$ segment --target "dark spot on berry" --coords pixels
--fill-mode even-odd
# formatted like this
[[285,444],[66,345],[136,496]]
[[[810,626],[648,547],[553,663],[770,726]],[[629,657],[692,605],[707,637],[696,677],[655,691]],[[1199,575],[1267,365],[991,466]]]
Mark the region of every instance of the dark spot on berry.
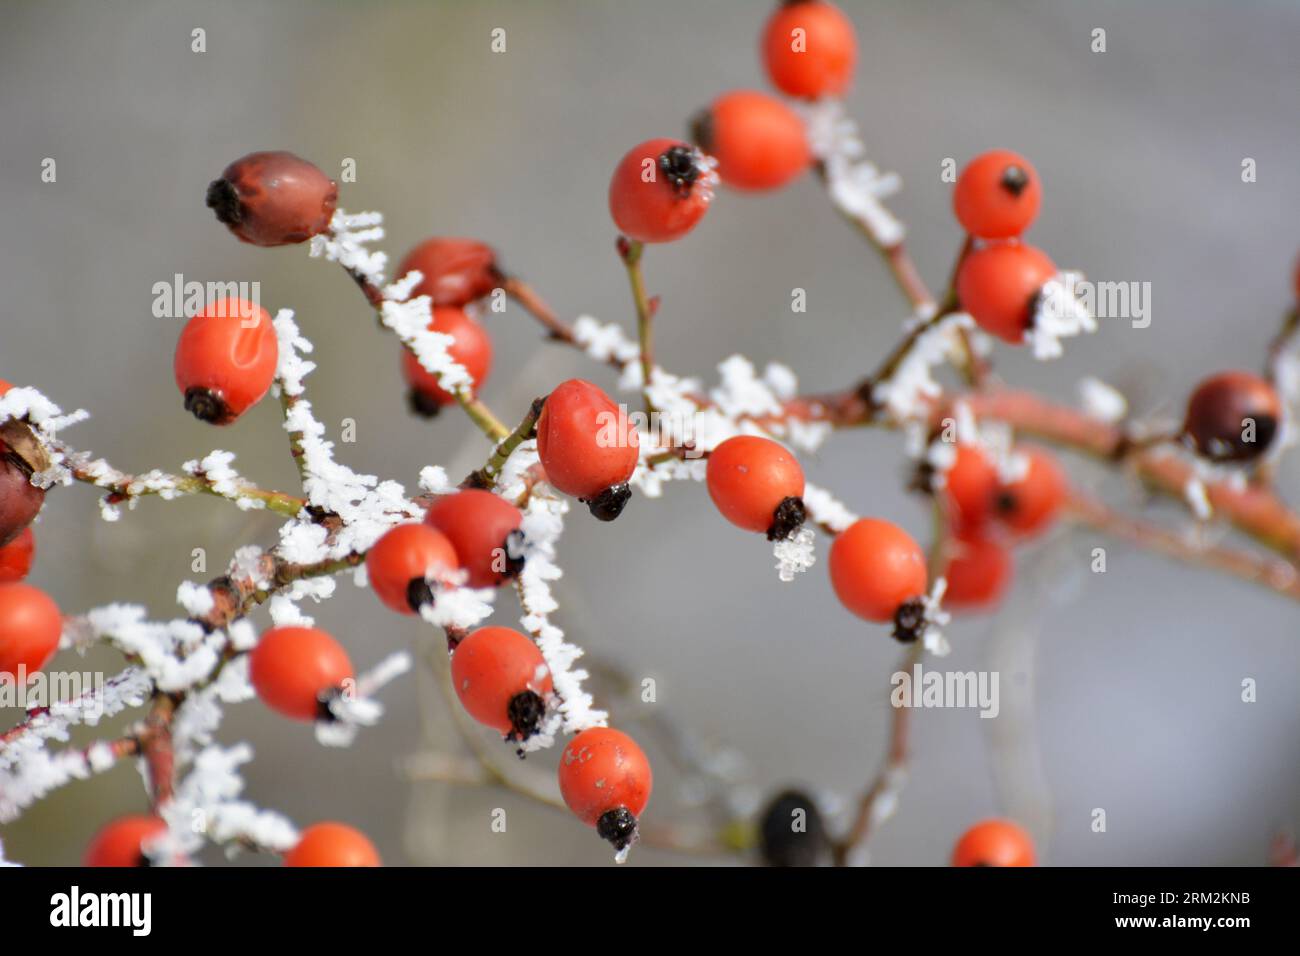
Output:
[[525,548],[527,540],[521,529],[515,529],[508,533],[502,544],[502,553],[505,559],[505,570],[501,573],[504,577],[513,578],[522,573],[525,565]]
[[773,522],[767,531],[767,538],[771,541],[777,541],[784,540],[790,537],[801,528],[806,518],[806,508],[801,498],[791,496],[783,499],[775,510]]
[[418,613],[423,606],[428,605],[432,606],[435,602],[435,596],[431,585],[423,578],[414,578],[408,583],[407,592],[407,602],[411,609]]
[[616,519],[621,514],[633,494],[627,482],[609,487],[593,498],[589,499],[578,499],[588,506],[590,513],[599,520],[608,522]]
[[702,172],[693,149],[684,145],[674,145],[659,156],[658,163],[660,169],[679,197],[686,197]]
[[831,847],[829,837],[824,820],[813,798],[804,792],[792,789],[778,793],[764,809],[760,817],[759,836],[760,855],[765,864],[776,867],[809,867],[821,865],[829,860]]
[[921,598],[916,597],[902,603],[897,610],[894,617],[894,624],[893,637],[903,643],[912,643],[920,636],[926,627],[925,604]]
[[596,828],[599,836],[613,845],[617,851],[621,851],[634,843],[637,837],[637,821],[634,815],[623,806],[608,811],[599,818]]
[[509,702],[507,714],[511,722],[512,730],[506,739],[513,741],[525,741],[534,734],[545,715],[546,708],[543,699],[532,690],[525,690],[513,696]]
[[441,412],[442,406],[434,398],[419,390],[412,387],[408,392],[407,398],[410,410],[418,416],[427,419],[433,419]]
[[1028,172],[1019,165],[1011,164],[1005,168],[999,184],[1016,198],[1030,185],[1030,178]]
[[206,194],[206,205],[213,210],[218,221],[229,226],[238,224],[242,221],[243,215],[239,194],[234,185],[224,178],[211,181]]
[[1018,501],[1014,494],[1006,490],[996,493],[994,500],[994,509],[1001,516],[1005,517],[1014,513],[1017,509],[1018,505]]
[[201,421],[216,425],[226,424],[231,418],[229,409],[224,400],[219,394],[201,386],[191,386],[185,393],[184,408]]

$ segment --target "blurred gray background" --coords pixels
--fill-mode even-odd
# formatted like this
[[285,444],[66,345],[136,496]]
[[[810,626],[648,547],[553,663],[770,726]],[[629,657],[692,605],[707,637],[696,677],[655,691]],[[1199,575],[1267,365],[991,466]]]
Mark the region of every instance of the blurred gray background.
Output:
[[[608,175],[623,150],[652,135],[680,135],[688,115],[725,89],[765,86],[755,50],[766,1],[380,3],[16,2],[0,2],[0,375],[95,414],[65,437],[129,470],[172,468],[217,446],[238,452],[237,467],[267,487],[294,484],[273,401],[219,432],[184,415],[170,369],[178,323],[151,317],[152,284],[172,279],[259,280],[267,307],[291,306],[318,347],[310,397],[329,426],[354,417],[358,439],[340,457],[414,487],[420,466],[442,462],[455,477],[482,460],[487,445],[457,413],[428,424],[405,415],[397,352],[344,274],[297,249],[263,250],[240,244],[203,207],[204,188],[230,160],[254,149],[291,148],[336,176],[345,156],[357,160],[358,182],[341,186],[345,208],[383,210],[394,257],[429,234],[480,236],[568,317],[585,312],[632,327],[632,312],[604,200]],[[1046,181],[1042,214],[1029,237],[1061,263],[1100,279],[1152,282],[1153,324],[1143,331],[1112,323],[1050,365],[998,348],[1002,375],[1072,402],[1078,378],[1094,373],[1127,389],[1138,410],[1172,412],[1199,375],[1224,366],[1255,367],[1287,303],[1298,239],[1300,10],[1293,2],[847,2],[861,42],[859,77],[848,104],[877,163],[905,177],[895,208],[928,282],[940,286],[959,243],[939,163],[1000,145],[1024,151]],[[940,864],[966,825],[990,813],[1014,813],[1034,826],[1050,864],[1261,864],[1276,829],[1300,819],[1300,615],[1280,597],[1113,545],[1106,575],[1088,573],[1092,535],[1060,535],[1019,553],[1020,586],[1004,613],[956,621],[949,668],[1004,667],[1003,718],[985,722],[973,710],[918,713],[914,770],[899,811],[872,843],[875,863]],[[614,526],[575,513],[562,542],[561,624],[593,654],[658,683],[658,705],[697,739],[743,753],[739,806],[792,782],[845,802],[874,775],[882,753],[896,644],[838,607],[821,564],[792,585],[778,586],[767,545],[719,520],[700,485],[673,485],[658,503],[637,499]],[[807,390],[840,387],[861,376],[896,338],[905,309],[880,265],[807,177],[776,196],[723,195],[688,239],[647,255],[648,286],[663,297],[657,352],[668,369],[713,378],[713,365],[734,352],[790,364]],[[496,791],[406,781],[400,763],[414,752],[453,750],[455,737],[422,676],[388,689],[389,716],[348,751],[328,750],[254,701],[230,711],[221,739],[254,743],[247,796],[299,820],[343,819],[368,831],[389,863],[607,863],[606,847],[567,817]],[[273,543],[275,521],[207,500],[146,501],[116,524],[105,524],[87,487],[54,491],[38,527],[37,582],[72,613],[115,599],[138,601],[167,617],[196,545],[212,555],[212,575],[241,542]],[[33,863],[73,863],[98,824],[144,805],[138,774],[124,765],[105,777],[65,788],[0,833],[10,858]],[[805,468],[860,513],[886,515],[924,536],[926,506],[907,494],[898,435],[839,434]],[[498,352],[484,399],[513,422],[531,398],[576,373],[613,387],[609,371],[540,341],[536,327],[516,308],[488,318]],[[316,611],[361,666],[430,638],[342,580],[338,597]],[[658,773],[649,823],[704,819],[660,750],[652,750]],[[633,865],[700,861],[642,848]],[[1118,502],[1137,504],[1133,488],[1111,479],[1104,489]],[[791,317],[790,289],[808,289],[809,313]],[[525,769],[550,780],[552,753],[532,757]],[[1259,680],[1259,702],[1240,703],[1242,678]],[[489,831],[493,807],[509,810],[507,834]],[[1092,28],[1106,28],[1108,52],[1089,52]],[[1241,183],[1242,158],[1258,161],[1258,183]],[[42,158],[57,159],[58,183],[41,182]],[[494,27],[507,30],[507,53],[489,52]],[[1286,465],[1282,488],[1299,501],[1295,467]],[[1108,833],[1088,828],[1095,807],[1107,809]],[[190,52],[193,28],[207,30],[207,53]],[[1092,487],[1100,477],[1071,461],[1075,478]],[[638,705],[615,717],[636,731]],[[506,592],[498,620],[517,615]]]

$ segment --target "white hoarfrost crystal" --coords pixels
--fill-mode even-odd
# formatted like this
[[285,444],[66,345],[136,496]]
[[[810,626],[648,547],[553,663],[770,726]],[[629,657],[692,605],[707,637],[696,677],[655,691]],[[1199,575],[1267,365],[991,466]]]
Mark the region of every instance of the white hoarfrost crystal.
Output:
[[410,670],[412,663],[410,655],[399,651],[383,659],[374,668],[358,677],[345,688],[343,692],[331,698],[327,705],[334,720],[316,722],[315,731],[318,742],[326,746],[350,746],[361,726],[373,726],[383,715],[383,707],[373,696],[384,686]]
[[1079,394],[1083,409],[1089,416],[1104,422],[1114,424],[1123,420],[1127,414],[1127,402],[1123,394],[1114,387],[1095,377],[1085,377],[1079,383]]
[[859,518],[825,488],[806,482],[802,498],[810,520],[835,532],[840,532],[846,529]]
[[815,563],[814,534],[810,528],[803,528],[788,537],[774,543],[774,554],[777,559],[777,567],[779,579],[784,582],[793,581],[795,575],[806,571]]
[[1081,273],[1068,271],[1060,273],[1041,287],[1026,340],[1033,348],[1035,358],[1042,360],[1056,358],[1063,354],[1061,339],[1097,331],[1095,319],[1077,295],[1077,286],[1083,277]]
[[917,335],[908,351],[890,375],[873,388],[873,400],[885,407],[896,421],[907,421],[923,418],[928,414],[931,403],[943,393],[931,371],[948,360],[958,336],[958,330],[972,328],[973,320],[965,313],[950,313],[926,328]]
[[859,221],[867,228],[876,244],[887,248],[901,243],[905,235],[904,227],[881,202],[898,192],[902,182],[895,173],[882,173],[869,161],[855,121],[847,115],[841,102],[834,99],[825,99],[800,108],[805,118],[811,152],[823,163],[831,200],[843,214]]
[[608,713],[593,708],[592,696],[581,686],[589,673],[573,666],[583,653],[582,649],[566,641],[564,632],[549,620],[549,615],[559,607],[551,592],[550,583],[563,575],[555,561],[555,545],[563,529],[563,515],[568,509],[568,502],[535,494],[526,507],[521,528],[527,541],[523,569],[516,583],[523,611],[522,626],[533,637],[550,671],[556,699],[554,709],[547,714],[537,732],[522,744],[521,750],[532,751],[549,747],[558,732],[574,734],[591,727],[607,725]]

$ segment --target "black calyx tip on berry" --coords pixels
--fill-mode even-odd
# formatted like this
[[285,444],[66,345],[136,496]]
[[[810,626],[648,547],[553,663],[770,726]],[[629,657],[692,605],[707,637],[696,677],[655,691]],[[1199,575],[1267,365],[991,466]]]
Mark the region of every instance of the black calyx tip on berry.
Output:
[[332,709],[331,704],[343,695],[343,689],[336,687],[320,692],[317,698],[316,722],[331,723],[337,722],[339,718]]
[[691,139],[702,151],[711,152],[713,147],[714,133],[714,120],[712,110],[706,108],[699,111],[691,117],[688,127]]
[[407,602],[411,609],[417,613],[426,605],[432,606],[435,602],[435,597],[433,589],[429,582],[422,578],[414,578],[408,583],[407,592]]
[[1232,420],[1208,423],[1198,423],[1198,427],[1189,429],[1187,433],[1196,452],[1213,462],[1223,464],[1238,464],[1247,462],[1262,456],[1269,448],[1278,429],[1278,420],[1272,414],[1261,413],[1248,416],[1253,424],[1251,439],[1246,438],[1245,420],[1239,421]]
[[902,603],[897,610],[894,617],[893,637],[901,643],[911,643],[917,640],[925,630],[927,624],[925,603],[921,597],[915,597]]
[[610,486],[592,499],[581,499],[588,507],[591,514],[599,520],[607,522],[615,520],[623,511],[632,494],[630,486],[626,483]]
[[767,539],[771,541],[780,541],[791,537],[801,528],[806,519],[806,508],[801,498],[791,496],[783,499],[774,511],[773,522],[767,531]]
[[523,742],[536,732],[546,712],[546,705],[542,698],[532,690],[525,690],[516,694],[510,699],[507,710],[512,729],[506,740]]
[[228,180],[221,178],[211,182],[206,192],[206,205],[213,210],[219,222],[229,226],[239,224],[243,217],[242,207],[237,190]]
[[679,196],[684,196],[690,193],[691,189],[702,173],[695,150],[688,146],[679,144],[671,147],[659,156],[658,163],[660,170]]
[[828,864],[831,854],[831,845],[825,822],[814,799],[808,793],[795,789],[790,789],[777,794],[766,806],[761,814],[759,826],[759,848],[761,858],[766,865],[776,867],[811,867]]
[[632,845],[637,840],[637,819],[626,807],[618,807],[603,814],[597,822],[596,829],[599,836],[611,844],[617,851],[621,851]]
[[510,578],[518,577],[523,571],[525,564],[525,552],[527,540],[523,530],[515,529],[507,534],[502,546],[505,568],[501,573],[503,577]]
[[1018,502],[1014,494],[1007,491],[1002,491],[997,494],[994,499],[994,509],[999,516],[1008,517],[1016,511],[1018,506]]
[[410,410],[418,416],[427,419],[432,419],[440,413],[442,406],[431,397],[415,388],[411,388],[408,392],[407,399]]
[[1000,185],[1014,197],[1018,197],[1030,185],[1030,177],[1028,171],[1016,164],[1011,164],[1006,167],[1000,180]]
[[184,407],[198,419],[211,424],[218,425],[227,423],[230,419],[229,409],[224,400],[218,393],[201,386],[192,386],[185,392]]

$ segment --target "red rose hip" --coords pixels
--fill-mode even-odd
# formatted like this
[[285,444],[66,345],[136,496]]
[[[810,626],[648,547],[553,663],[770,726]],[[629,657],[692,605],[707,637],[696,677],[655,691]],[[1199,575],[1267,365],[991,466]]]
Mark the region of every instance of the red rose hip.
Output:
[[1021,344],[1032,324],[1033,313],[1041,288],[1057,274],[1055,264],[1040,249],[1018,242],[1009,241],[994,243],[972,251],[965,257],[957,273],[957,293],[961,305],[984,330],[1012,344]]
[[264,308],[241,299],[232,299],[218,301],[188,321],[177,344],[174,361],[175,380],[184,398],[185,408],[201,420],[215,425],[229,425],[264,397],[273,382],[278,362],[278,342],[270,315]]
[[27,527],[7,544],[0,547],[0,583],[9,583],[23,580],[28,574],[33,563],[35,552],[35,537],[31,528]]
[[639,438],[634,425],[621,410],[600,388],[584,380],[572,379],[561,384],[547,396],[537,423],[538,451],[549,485],[584,502],[594,516],[603,521],[615,520],[632,494],[627,482],[635,470],[639,453]]
[[1036,864],[1032,840],[1024,829],[1012,821],[1000,819],[989,819],[977,823],[963,834],[954,847],[951,864],[956,867],[1029,867]]
[[944,599],[944,607],[972,611],[996,606],[1009,585],[1013,570],[1013,561],[1009,548],[995,538],[981,535],[964,535],[955,539],[944,573],[947,584]]
[[429,507],[424,522],[446,535],[457,555],[461,566],[468,574],[467,585],[476,588],[495,587],[522,571],[524,538],[521,530],[522,514],[516,506],[490,491],[475,488],[437,497]]
[[442,532],[429,525],[413,522],[393,527],[372,546],[367,555],[366,564],[370,585],[381,602],[394,611],[404,614],[416,614],[422,605],[434,603],[435,597],[430,579],[449,583],[460,562],[452,544]]
[[413,291],[413,296],[428,295],[434,306],[464,306],[491,293],[505,279],[497,268],[495,251],[486,244],[472,239],[435,237],[419,244],[408,253],[399,266],[396,276],[401,277],[417,269],[423,278]]
[[1020,450],[1028,459],[1028,468],[1022,477],[1001,487],[994,502],[998,519],[1017,533],[1028,536],[1042,532],[1053,524],[1065,503],[1068,490],[1068,483],[1065,474],[1053,456],[1045,450],[1033,447],[1026,447]]
[[140,867],[150,865],[143,849],[144,844],[166,832],[167,824],[159,817],[143,815],[130,815],[114,820],[98,831],[85,851],[83,862],[86,867]]
[[461,640],[452,654],[451,669],[455,691],[464,708],[476,721],[499,731],[509,740],[524,741],[536,731],[546,713],[546,699],[553,691],[551,675],[542,653],[528,637],[511,628],[490,626],[477,629]]
[[894,637],[905,642],[915,640],[924,629],[924,599],[927,589],[927,569],[924,554],[913,538],[896,525],[880,519],[862,518],[837,535],[830,549],[829,562],[833,588],[841,603],[854,614],[866,620],[879,623],[894,621]]
[[726,520],[745,530],[765,533],[770,540],[783,540],[798,530],[806,517],[802,499],[805,483],[802,469],[795,457],[781,445],[767,438],[741,435],[725,440],[710,453],[707,463],[706,482],[710,496]]
[[780,4],[767,21],[761,40],[762,58],[771,82],[781,91],[789,96],[807,99],[844,95],[850,87],[857,56],[856,34],[851,21],[835,6],[822,0],[797,0]]
[[637,820],[648,803],[653,783],[650,765],[643,751],[628,735],[610,728],[593,728],[576,735],[561,755],[558,775],[562,797],[572,812],[585,824],[596,828],[599,835],[621,852],[636,840]]
[[679,140],[660,138],[643,142],[626,153],[616,168],[610,182],[608,198],[611,215],[619,230],[631,239],[648,243],[666,242],[680,238],[693,228],[707,210],[712,198],[715,175],[709,168],[699,150]]
[[986,239],[1002,239],[1020,236],[1037,216],[1041,199],[1041,186],[1036,170],[1023,156],[1007,150],[993,150],[975,157],[962,171],[957,180],[953,196],[954,211],[961,224],[971,235]]
[[[451,336],[453,341],[448,348],[448,353],[453,360],[462,365],[474,380],[469,393],[476,395],[479,387],[486,381],[492,365],[493,349],[491,339],[486,329],[458,306],[440,306],[433,309],[429,330]],[[411,408],[419,414],[430,417],[438,412],[442,407],[456,403],[456,396],[439,386],[437,376],[427,371],[409,349],[402,349],[402,374],[410,390],[409,397]]]
[[700,147],[718,161],[718,175],[726,185],[745,190],[767,190],[781,187],[805,171],[812,161],[803,120],[788,105],[775,98],[755,91],[735,91],[722,95],[693,122],[693,135]]
[[321,822],[308,827],[300,835],[299,842],[285,854],[284,863],[290,867],[333,867],[337,868],[378,867],[382,865],[380,857],[372,842],[361,832],[345,824],[334,822]]
[[355,675],[345,650],[332,636],[317,628],[286,626],[267,630],[249,656],[250,680],[259,697],[271,708],[290,718],[306,721],[329,720],[328,698]]
[[48,663],[57,651],[62,629],[62,616],[56,603],[40,589],[23,583],[0,583],[0,673],[16,683],[21,669],[29,680]]
[[337,204],[338,186],[313,164],[288,151],[253,152],[230,164],[219,178],[208,186],[206,203],[240,240],[259,246],[275,246],[300,243],[327,230]]

